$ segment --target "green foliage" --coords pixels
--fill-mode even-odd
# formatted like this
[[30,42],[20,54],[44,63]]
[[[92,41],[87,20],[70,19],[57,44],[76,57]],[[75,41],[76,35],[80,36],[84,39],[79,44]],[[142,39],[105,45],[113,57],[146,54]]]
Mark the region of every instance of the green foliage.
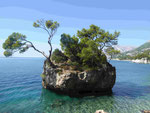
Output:
[[71,69],[76,70],[80,70],[81,72],[82,68],[82,65],[77,62],[73,61],[75,62],[73,62],[69,60],[68,62],[67,62],[69,67],[71,67]]
[[115,56],[121,52],[118,50],[116,50],[112,47],[107,47],[109,48],[105,49],[105,52],[110,56],[110,60],[111,59]]
[[124,53],[118,55],[117,58],[121,60],[129,60],[140,59],[145,58],[150,59],[150,55],[149,57],[150,53],[150,49],[149,51],[150,46],[150,42],[147,42],[138,47],[130,51],[128,51]]
[[64,52],[64,53],[70,60],[74,62],[75,61],[79,60],[79,58],[77,54],[78,52],[79,54],[80,50],[78,42],[78,38],[74,36],[72,38],[70,35],[66,34],[62,34],[61,37],[60,41],[61,43],[61,47]]
[[49,53],[48,57],[47,55],[44,55],[46,54],[42,51],[37,50],[34,46],[34,49],[45,56],[48,60],[48,61],[52,67],[55,67],[53,63],[51,62],[51,58],[53,49],[52,44],[51,42],[53,37],[56,32],[58,27],[59,27],[59,23],[56,21],[48,20],[46,21],[43,19],[39,20],[37,20],[37,21],[33,23],[33,26],[36,28],[40,28],[44,30],[48,33],[48,43],[50,47]]
[[54,24],[53,23],[51,20],[47,20],[49,21],[45,21],[47,22],[45,23],[47,28],[52,28],[50,27]]
[[121,55],[120,55],[116,58],[119,58],[121,60],[132,60],[137,59],[148,58],[146,59],[150,60],[150,50],[144,50],[146,51],[141,51],[141,52],[131,56],[132,55],[125,55],[127,54]]
[[[40,53],[46,57],[50,65],[52,64],[51,59],[57,63],[63,63],[69,61],[71,62],[67,63],[76,68],[76,69],[81,67],[81,69],[97,69],[107,62],[107,59],[103,51],[104,48],[110,47],[117,44],[117,39],[120,33],[119,32],[115,32],[112,34],[107,31],[107,32],[99,27],[95,25],[90,25],[90,28],[88,29],[83,28],[82,30],[78,31],[77,30],[77,35],[70,36],[69,34],[63,34],[62,33],[60,43],[61,41],[61,46],[62,52],[58,49],[56,49],[53,53],[51,58],[52,48],[52,46],[51,41],[53,36],[57,30],[58,26],[59,28],[59,24],[55,21],[49,20],[46,21],[42,20],[38,20],[32,24],[36,28],[41,28],[45,30],[48,34],[49,35],[48,39],[48,43],[50,47],[49,54],[49,56],[45,55],[46,54],[42,51],[38,50],[33,44],[33,43],[27,40],[26,41],[26,36],[19,33],[15,33],[11,34],[5,42],[4,41],[3,47],[5,50],[4,55],[7,57],[12,55],[16,52],[22,53],[26,51],[31,47],[36,51]],[[118,52],[114,50],[114,51],[110,53],[116,54]]]
[[128,55],[120,55],[116,57],[120,60],[132,60],[134,58],[132,56]]
[[55,29],[56,31],[59,26],[59,23],[56,21],[49,20],[45,21],[41,19],[42,20],[37,20],[37,21],[33,23],[33,26],[36,28],[41,28],[49,32],[50,33],[48,30],[51,30],[51,32],[55,32]]
[[147,42],[145,43],[139,47],[134,50],[135,51],[141,52],[143,50],[147,48],[150,48],[150,42]]
[[44,74],[39,75],[43,78],[45,78],[47,76]]
[[116,32],[115,30],[114,34],[112,34],[107,31],[107,32],[99,27],[95,25],[92,24],[92,26],[91,24],[89,29],[87,29],[83,28],[82,30],[77,32],[77,35],[79,38],[80,39],[86,38],[86,40],[94,40],[98,45],[99,49],[101,49],[101,50],[105,47],[111,46],[110,47],[113,45],[117,45],[117,37],[119,36],[120,32]]
[[11,52],[7,51],[6,52],[5,50],[3,54],[7,57],[12,56],[12,52],[10,51]]
[[137,59],[148,58],[146,59],[150,60],[150,50],[145,50],[145,51],[134,56],[133,55],[133,59]]
[[114,34],[110,34],[109,32],[105,32],[104,30],[99,28],[98,26],[92,25],[91,25],[89,29],[87,29],[83,28],[81,31],[77,31],[77,36],[73,35],[72,38],[70,35],[66,34],[63,34],[62,33],[60,43],[61,41],[61,47],[64,52],[65,55],[69,58],[70,62],[72,62],[76,64],[82,68],[82,67],[89,68],[94,68],[101,67],[101,65],[106,63],[107,61],[107,59],[104,53],[103,52],[103,48],[106,47],[110,47],[117,44],[117,37],[119,36],[119,32],[114,32]]
[[85,43],[87,46],[88,47],[83,47],[83,50],[82,48],[81,53],[78,53],[79,57],[83,60],[82,61],[83,66],[86,66],[88,64],[89,67],[93,67],[94,66],[96,67],[99,66],[102,62],[103,64],[101,52],[103,51],[99,50],[97,44],[96,45],[95,41],[91,40],[89,40]]
[[22,49],[20,49],[19,53],[23,53],[27,51],[29,48],[28,46],[24,46],[26,47],[22,47]]
[[35,22],[34,21],[33,25],[36,29],[37,28],[41,26]]
[[55,61],[57,63],[63,63],[67,61],[67,57],[58,49],[55,49],[52,55],[52,61]]
[[124,58],[128,59],[132,59],[133,57],[131,56],[136,56],[138,54],[144,53],[142,52],[146,50],[149,48],[150,48],[150,42],[147,42],[138,47],[130,51],[125,52],[120,54],[121,55],[116,56],[120,59],[126,59]]
[[9,36],[8,37],[3,44],[3,49],[5,49],[4,54],[6,57],[12,56],[13,54],[14,53],[18,51],[21,53],[25,52],[28,48],[28,47],[24,41],[26,38],[26,36],[19,33],[14,33],[16,32],[13,33]]
[[50,66],[54,66],[54,65],[51,61],[52,50],[53,48],[51,42],[52,39],[57,30],[58,26],[59,28],[59,23],[55,22],[57,21],[47,20],[47,21],[40,19],[42,20],[38,20],[32,24],[36,28],[40,28],[44,30],[48,33],[48,43],[50,47],[49,54],[50,55],[46,55],[44,51],[40,51],[40,50],[36,48],[32,42],[26,39],[26,36],[19,33],[15,33],[15,32],[13,33],[9,36],[8,37],[3,44],[3,47],[5,51],[4,50],[4,55],[7,57],[11,56],[16,52],[23,53],[27,51],[30,47],[34,49],[36,51],[44,56],[48,61],[50,65]]

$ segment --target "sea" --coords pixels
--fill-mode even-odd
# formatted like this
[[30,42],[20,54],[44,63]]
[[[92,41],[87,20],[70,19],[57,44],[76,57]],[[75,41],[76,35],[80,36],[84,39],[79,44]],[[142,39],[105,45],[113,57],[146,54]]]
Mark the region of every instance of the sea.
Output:
[[150,110],[150,64],[138,64],[127,61],[110,61],[111,64],[116,67],[116,83],[112,90],[112,94],[108,95],[100,96],[90,96],[82,98],[72,98],[68,96],[63,95],[59,95],[49,90],[43,88],[42,85],[41,73],[43,72],[43,68],[44,58],[0,58],[0,113],[95,113],[96,110],[103,110],[109,113],[140,113],[144,110]]

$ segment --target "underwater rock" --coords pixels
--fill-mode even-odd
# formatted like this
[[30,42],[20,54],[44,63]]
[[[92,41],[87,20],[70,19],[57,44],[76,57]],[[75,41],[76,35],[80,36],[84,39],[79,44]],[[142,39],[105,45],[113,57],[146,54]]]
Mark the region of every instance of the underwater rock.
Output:
[[150,113],[150,110],[143,110],[142,113]]

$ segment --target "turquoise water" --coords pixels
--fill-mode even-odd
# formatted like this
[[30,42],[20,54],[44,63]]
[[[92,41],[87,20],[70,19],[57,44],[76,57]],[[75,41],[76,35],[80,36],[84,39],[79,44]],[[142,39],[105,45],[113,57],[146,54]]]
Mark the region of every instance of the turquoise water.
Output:
[[111,95],[96,97],[91,97],[93,96],[82,98],[71,98],[67,96],[58,95],[48,90],[42,88],[40,75],[42,72],[43,63],[44,59],[40,58],[0,58],[0,113],[6,112],[9,113],[94,113],[97,109],[102,109],[110,113],[139,113],[143,110],[150,110],[150,64],[138,64],[122,61],[110,61],[116,67],[117,71],[117,78],[116,83],[113,89],[113,94]]

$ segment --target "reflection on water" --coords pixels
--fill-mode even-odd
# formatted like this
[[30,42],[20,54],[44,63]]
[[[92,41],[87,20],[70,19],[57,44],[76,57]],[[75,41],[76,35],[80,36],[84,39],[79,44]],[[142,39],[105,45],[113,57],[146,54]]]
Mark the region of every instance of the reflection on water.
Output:
[[150,109],[150,64],[136,64],[128,62],[118,61],[110,61],[116,67],[117,71],[117,78],[116,83],[113,89],[113,95],[108,95],[96,97],[92,96],[81,98],[70,98],[69,96],[59,95],[51,91],[42,88],[40,75],[42,72],[42,68],[44,59],[40,59],[38,58],[34,59],[30,58],[23,58],[21,59],[15,58],[11,59],[0,59],[0,74],[0,112],[15,113],[94,113],[97,109],[102,109],[110,113],[141,113],[142,110],[146,110]]

